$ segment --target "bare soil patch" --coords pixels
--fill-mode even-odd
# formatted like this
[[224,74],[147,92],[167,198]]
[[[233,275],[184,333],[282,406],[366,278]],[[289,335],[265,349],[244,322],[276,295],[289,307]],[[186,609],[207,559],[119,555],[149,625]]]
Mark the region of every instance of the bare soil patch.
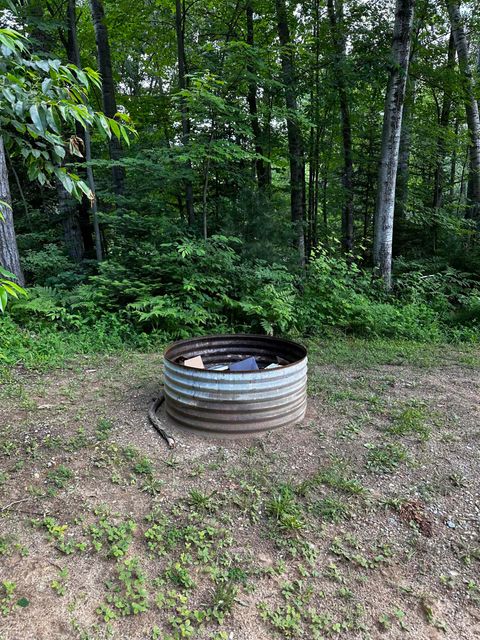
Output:
[[41,374],[15,369],[0,391],[0,640],[101,639],[137,640],[191,638],[258,640],[278,638],[395,638],[475,640],[480,635],[480,378],[476,367],[457,364],[452,354],[446,365],[428,368],[402,365],[371,366],[311,364],[309,375],[309,405],[307,419],[295,429],[275,432],[253,441],[210,441],[173,430],[178,445],[172,453],[147,421],[147,408],[162,379],[162,360],[157,355],[133,354],[100,360],[83,358],[63,369]]

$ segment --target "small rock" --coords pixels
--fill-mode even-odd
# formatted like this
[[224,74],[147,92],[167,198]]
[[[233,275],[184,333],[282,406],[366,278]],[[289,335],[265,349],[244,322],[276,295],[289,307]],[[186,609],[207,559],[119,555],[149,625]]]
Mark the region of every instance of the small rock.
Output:
[[449,528],[454,529],[456,528],[456,524],[451,520],[447,520],[446,523],[446,524]]

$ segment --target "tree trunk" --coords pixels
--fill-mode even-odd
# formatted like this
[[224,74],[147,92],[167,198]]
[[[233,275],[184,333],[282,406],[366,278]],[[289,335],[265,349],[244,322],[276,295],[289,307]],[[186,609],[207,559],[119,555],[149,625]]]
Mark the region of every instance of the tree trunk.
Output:
[[[393,244],[393,255],[396,256],[400,254],[406,239],[402,237],[403,227],[407,212],[409,191],[410,165],[411,139],[412,118],[416,95],[416,79],[409,76],[407,80],[400,138],[399,157],[397,170],[394,215]],[[419,14],[416,20],[416,27],[412,36],[412,41],[409,59],[410,68],[416,57],[420,32],[426,21],[428,8],[428,3],[421,2]]]
[[403,111],[401,131],[400,135],[399,154],[396,181],[396,193],[394,213],[395,230],[397,224],[404,220],[407,209],[408,197],[409,167],[411,143],[411,128],[412,108],[414,99],[415,87],[415,83],[411,82],[409,94],[406,98]]
[[79,219],[77,213],[77,203],[68,193],[61,183],[57,180],[58,209],[63,226],[64,239],[67,252],[71,259],[75,262],[81,262],[84,257],[84,250],[83,237]]
[[363,233],[362,237],[363,253],[363,259],[365,263],[369,256],[367,247],[369,243],[368,240],[369,230],[372,213],[371,200],[373,200],[372,195],[374,196],[375,190],[376,172],[372,165],[373,165],[372,159],[374,155],[375,137],[375,132],[373,126],[368,127],[368,144],[366,156],[369,160],[366,167],[366,180],[363,213]]
[[392,59],[388,84],[385,101],[380,164],[378,178],[377,202],[376,206],[374,244],[373,251],[374,263],[384,281],[386,289],[391,289],[392,246],[396,180],[398,163],[403,110],[408,70],[415,0],[397,0],[395,11],[395,21],[392,48]]
[[464,95],[467,124],[470,136],[469,155],[469,169],[467,195],[467,207],[466,218],[480,219],[480,124],[479,107],[475,93],[475,83],[469,60],[469,49],[462,17],[460,11],[460,3],[451,0],[447,0],[447,6],[450,18],[455,45],[457,53]]
[[343,0],[339,0],[338,4],[333,0],[327,0],[327,7],[331,30],[331,34],[334,51],[334,62],[335,82],[339,96],[342,134],[343,156],[344,163],[342,175],[342,182],[344,193],[344,204],[342,210],[342,242],[345,252],[353,251],[354,233],[354,201],[353,178],[353,157],[351,124],[347,85],[344,71],[346,62],[346,43],[343,31]]
[[[264,155],[263,144],[263,136],[258,116],[257,99],[257,84],[255,78],[255,70],[251,62],[247,62],[248,86],[248,91],[247,98],[255,147],[255,151],[257,155]],[[255,171],[259,189],[263,190],[270,185],[270,173],[268,164],[261,158],[256,158],[255,163]],[[252,0],[247,0],[246,7],[246,20],[247,34],[246,41],[250,48],[254,48],[254,28]],[[251,60],[250,56],[247,60]]]
[[[96,189],[93,170],[90,164],[91,160],[91,139],[88,127],[86,129],[82,129],[83,139],[85,147],[86,173],[88,185],[93,195],[91,203],[95,243],[95,254],[98,261],[102,261],[103,255],[101,233],[98,218],[98,212],[96,194]],[[69,58],[78,68],[81,68],[81,60],[76,28],[76,11],[75,13],[76,0],[68,0],[67,11],[68,41],[67,47]],[[81,208],[84,212],[82,223],[80,228],[85,238],[85,236],[90,227],[89,211],[82,199]],[[90,236],[88,245],[90,249],[91,241],[91,234],[87,233]]]
[[409,189],[410,167],[411,136],[412,114],[415,97],[416,82],[413,79],[410,85],[407,81],[406,95],[404,104],[400,137],[398,163],[396,179],[394,212],[392,246],[392,255],[396,257],[401,254],[403,248],[407,242],[405,235],[404,228],[408,204]]
[[[95,34],[98,65],[101,76],[102,92],[102,99],[103,111],[107,117],[113,118],[117,112],[117,108],[111,60],[110,48],[103,4],[101,0],[90,0],[90,5]],[[123,167],[113,165],[112,170],[113,190],[116,195],[122,195],[124,188],[125,173]],[[111,160],[115,162],[119,160],[121,155],[121,145],[118,139],[113,134],[109,142],[109,151]]]
[[[62,218],[64,230],[64,236],[67,252],[74,261],[79,262],[85,257],[86,248],[92,244],[86,236],[86,229],[89,223],[88,208],[81,205],[84,203],[78,203],[71,197],[63,186],[60,181],[57,181],[57,190],[59,201],[59,210]],[[75,0],[68,0],[66,10],[66,25],[67,29],[66,50],[68,62],[80,68],[80,59],[76,31],[76,5]],[[83,130],[78,124],[76,134],[84,140]],[[87,221],[80,219],[80,215],[84,215],[87,214]],[[85,195],[82,199],[86,200]]]
[[[183,0],[176,0],[176,10],[175,14],[176,22],[176,31],[178,66],[178,78],[180,91],[187,88],[186,78],[185,34],[185,8]],[[190,140],[190,122],[188,108],[185,98],[181,97],[180,102],[182,133],[182,141],[183,145],[187,150]],[[184,179],[185,191],[185,201],[187,214],[187,218],[189,226],[193,226],[195,221],[193,194],[193,186],[190,178]],[[186,168],[188,173],[192,173],[192,166],[189,159],[186,163]]]
[[7,169],[5,149],[2,137],[0,135],[0,212],[3,216],[3,220],[0,219],[0,265],[15,275],[17,279],[17,283],[23,286],[25,283],[23,273],[20,264],[20,259],[14,226],[12,206]]
[[[480,43],[478,44],[477,61],[477,77],[480,78]],[[480,98],[479,96],[478,103],[478,107],[480,111]]]
[[102,237],[98,216],[98,211],[96,193],[96,189],[93,171],[91,164],[91,138],[88,126],[85,130],[85,158],[87,166],[87,171],[88,185],[93,195],[91,203],[93,221],[95,242],[95,248],[96,258],[99,263],[103,260]]
[[320,142],[324,127],[320,130],[320,40],[319,36],[320,26],[320,0],[315,0],[313,7],[313,18],[314,62],[311,75],[310,108],[312,124],[310,128],[308,160],[309,173],[308,186],[307,215],[307,234],[306,243],[307,259],[311,256],[313,250],[318,246],[318,223],[319,180],[320,158]]
[[[455,189],[457,170],[457,145],[455,145],[453,149],[451,157],[450,170],[450,186],[449,193],[450,201],[453,202],[455,194]],[[458,139],[459,127],[459,121],[458,116],[455,116],[454,129],[455,139]]]
[[304,231],[305,209],[305,161],[302,135],[298,120],[297,108],[296,83],[294,57],[287,16],[285,0],[276,0],[276,8],[278,32],[281,48],[280,53],[287,114],[287,125],[290,168],[291,218],[294,229],[296,244],[298,250],[301,267],[305,266],[305,238]]
[[[432,206],[434,211],[432,227],[433,248],[434,252],[436,251],[437,239],[438,217],[439,211],[442,207],[444,198],[443,195],[445,179],[444,165],[446,152],[446,137],[449,125],[452,100],[450,77],[448,77],[445,87],[439,121],[440,131],[437,140],[437,148],[435,168]],[[447,61],[446,70],[449,74],[455,66],[455,44],[452,31],[451,31],[448,46],[448,56]]]

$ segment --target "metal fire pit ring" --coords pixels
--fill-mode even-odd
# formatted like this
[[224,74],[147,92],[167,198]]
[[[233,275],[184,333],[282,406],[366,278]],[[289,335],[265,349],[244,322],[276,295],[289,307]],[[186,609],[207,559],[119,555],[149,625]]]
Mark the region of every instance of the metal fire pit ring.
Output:
[[[293,425],[302,421],[305,415],[307,400],[307,352],[305,347],[290,340],[259,335],[234,334],[202,337],[176,342],[167,349],[164,356],[165,400],[166,413],[176,426],[204,435],[223,438],[235,438],[253,436],[270,430]],[[283,366],[277,368],[248,371],[222,371],[208,370],[210,366],[241,360],[254,355],[260,367],[277,362]],[[184,366],[183,361],[201,355],[206,368],[200,369]]]

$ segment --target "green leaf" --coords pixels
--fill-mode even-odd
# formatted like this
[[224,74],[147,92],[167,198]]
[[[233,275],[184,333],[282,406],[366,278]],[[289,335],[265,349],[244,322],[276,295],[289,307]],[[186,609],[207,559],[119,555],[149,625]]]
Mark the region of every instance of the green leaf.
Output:
[[42,122],[39,109],[37,105],[32,105],[30,108],[29,112],[36,129],[41,133],[43,134],[45,130],[45,129]]
[[13,290],[17,293],[23,295],[27,295],[27,293],[25,289],[16,283],[12,281],[4,281],[0,284],[2,284],[6,287],[8,284],[8,288]]
[[37,67],[46,72],[48,72],[50,68],[50,65],[48,60],[37,59],[36,61],[35,59],[35,63]]
[[109,118],[108,121],[110,127],[112,131],[117,138],[118,139],[120,139],[120,128],[117,122],[113,119]]
[[9,282],[7,281],[2,281],[0,284],[7,292],[10,296],[12,296],[16,298],[18,298],[18,295],[16,291],[11,287]]
[[80,69],[76,69],[76,74],[78,79],[85,88],[88,89],[89,87],[89,82],[87,77],[85,73]]
[[14,274],[0,266],[0,274],[5,277],[15,279],[16,277]]
[[60,133],[59,125],[56,116],[55,118],[56,114],[54,107],[51,107],[51,108],[47,110],[46,115],[47,122],[49,126],[54,132],[59,133]]
[[102,114],[98,112],[97,125],[98,128],[101,133],[105,133],[109,138],[111,137],[111,133],[110,129],[109,124],[106,117]]
[[120,128],[122,136],[127,146],[130,146],[130,140],[129,138],[125,127],[121,126]]
[[4,312],[6,308],[8,300],[8,295],[5,289],[1,284],[0,286],[0,312]]
[[11,90],[7,87],[4,87],[3,90],[3,94],[7,99],[7,100],[13,104],[15,103],[15,97]]
[[48,92],[52,86],[53,82],[51,78],[45,78],[42,82],[42,90],[44,94],[48,93]]
[[55,145],[54,148],[55,153],[61,158],[65,158],[66,153],[64,147],[60,145]]
[[87,184],[83,181],[79,180],[77,184],[78,188],[86,195],[89,200],[92,200],[93,196],[93,194],[91,190]]

